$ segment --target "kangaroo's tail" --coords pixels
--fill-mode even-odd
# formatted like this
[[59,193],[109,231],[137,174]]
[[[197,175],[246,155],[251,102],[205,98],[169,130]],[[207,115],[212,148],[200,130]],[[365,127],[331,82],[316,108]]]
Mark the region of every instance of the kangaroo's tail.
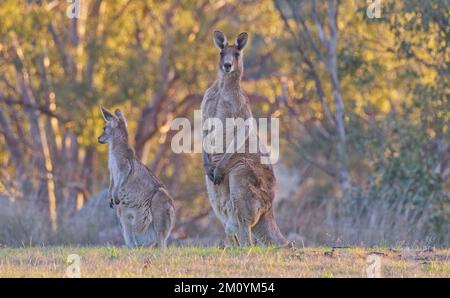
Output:
[[257,224],[253,228],[253,233],[256,239],[260,244],[265,245],[269,245],[288,246],[288,241],[282,234],[275,220],[272,209],[270,209],[267,213],[262,216]]

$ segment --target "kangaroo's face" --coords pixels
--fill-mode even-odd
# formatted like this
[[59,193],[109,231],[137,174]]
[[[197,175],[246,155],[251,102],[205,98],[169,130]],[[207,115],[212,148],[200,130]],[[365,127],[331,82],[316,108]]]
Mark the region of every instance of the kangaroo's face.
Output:
[[115,110],[115,114],[113,114],[106,109],[101,106],[101,111],[105,121],[105,125],[103,129],[103,133],[98,137],[98,143],[103,144],[110,143],[113,138],[127,138],[128,134],[127,133],[127,124],[126,120],[120,110],[118,109]]
[[223,33],[219,31],[214,31],[214,43],[220,50],[219,70],[225,74],[230,73],[237,72],[242,73],[243,69],[243,64],[242,51],[246,45],[248,38],[248,33],[244,32],[238,35],[234,44],[232,45],[228,45],[227,38]]

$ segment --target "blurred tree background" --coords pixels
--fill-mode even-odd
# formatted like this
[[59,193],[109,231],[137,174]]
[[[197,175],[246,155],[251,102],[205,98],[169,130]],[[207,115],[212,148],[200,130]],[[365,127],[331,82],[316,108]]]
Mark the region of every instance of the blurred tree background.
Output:
[[218,52],[212,41],[212,32],[219,28],[231,39],[244,30],[250,34],[250,43],[246,50],[243,86],[249,96],[255,117],[279,117],[281,133],[281,159],[275,166],[277,178],[276,216],[282,230],[290,238],[309,245],[365,244],[450,246],[450,106],[448,90],[449,70],[449,0],[381,1],[381,17],[370,18],[366,12],[371,3],[364,0],[337,1],[291,0],[174,0],[168,1],[80,0],[79,18],[68,18],[69,1],[3,0],[0,4],[0,223],[0,245],[83,243],[110,243],[120,240],[120,235],[105,232],[118,226],[103,194],[108,182],[107,147],[96,142],[104,124],[98,106],[120,107],[128,118],[130,135],[138,157],[164,181],[175,200],[178,219],[172,237],[178,242],[214,243],[222,231],[212,212],[206,195],[200,154],[173,154],[170,145],[173,134],[169,124],[174,117],[193,117],[193,109],[199,109],[204,90],[216,79]]

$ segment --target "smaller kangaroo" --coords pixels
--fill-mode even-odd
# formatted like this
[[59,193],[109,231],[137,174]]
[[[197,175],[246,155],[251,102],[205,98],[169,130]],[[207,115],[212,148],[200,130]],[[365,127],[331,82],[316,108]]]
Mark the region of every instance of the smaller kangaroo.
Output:
[[109,144],[109,154],[108,163],[110,175],[110,183],[108,191],[108,197],[111,207],[116,209],[125,242],[128,247],[132,247],[157,244],[159,248],[164,248],[174,223],[175,215],[173,200],[160,180],[139,160],[135,156],[133,148],[129,144],[128,139],[127,122],[121,111],[117,108],[113,114],[101,106],[102,114],[106,123],[103,132],[98,138],[99,144]]

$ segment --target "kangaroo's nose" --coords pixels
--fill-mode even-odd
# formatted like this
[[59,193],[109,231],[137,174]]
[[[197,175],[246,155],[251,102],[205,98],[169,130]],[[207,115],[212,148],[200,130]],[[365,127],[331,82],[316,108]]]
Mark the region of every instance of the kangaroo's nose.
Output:
[[228,71],[230,70],[232,65],[230,64],[232,63],[227,63],[229,62],[225,63],[224,64],[224,68],[227,72]]

